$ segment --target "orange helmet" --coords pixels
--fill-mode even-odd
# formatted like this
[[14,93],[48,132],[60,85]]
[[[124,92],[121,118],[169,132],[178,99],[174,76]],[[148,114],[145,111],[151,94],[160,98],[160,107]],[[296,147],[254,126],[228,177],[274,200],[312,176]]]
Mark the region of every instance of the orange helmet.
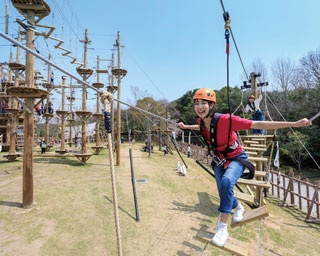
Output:
[[253,98],[251,99],[255,99],[255,96],[254,95],[250,95],[249,98],[249,99]]
[[216,95],[214,91],[210,89],[206,88],[200,88],[202,89],[198,89],[195,93],[193,97],[193,100],[200,99],[205,100],[216,103]]

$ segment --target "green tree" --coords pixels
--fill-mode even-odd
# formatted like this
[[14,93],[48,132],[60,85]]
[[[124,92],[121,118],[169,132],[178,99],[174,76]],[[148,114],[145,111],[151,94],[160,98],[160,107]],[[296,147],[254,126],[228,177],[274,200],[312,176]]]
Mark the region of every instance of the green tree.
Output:
[[302,145],[306,145],[307,141],[307,136],[302,133],[296,130],[294,134],[291,130],[287,134],[288,141],[282,146],[281,151],[284,155],[288,156],[296,165],[298,169],[299,173],[301,170],[301,166],[303,161],[304,161],[308,158],[308,154]]

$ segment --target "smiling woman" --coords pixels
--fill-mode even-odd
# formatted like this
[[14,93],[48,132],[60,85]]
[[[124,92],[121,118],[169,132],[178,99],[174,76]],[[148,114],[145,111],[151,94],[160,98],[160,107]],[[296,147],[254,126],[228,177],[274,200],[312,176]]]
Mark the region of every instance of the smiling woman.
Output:
[[220,220],[217,225],[217,230],[215,234],[212,238],[212,243],[218,246],[224,246],[228,238],[227,222],[230,214],[234,209],[233,222],[239,222],[243,219],[244,208],[234,195],[234,187],[240,177],[244,179],[244,171],[247,167],[250,171],[249,179],[254,178],[254,166],[248,161],[248,157],[239,140],[236,132],[240,130],[247,130],[251,128],[258,129],[273,129],[291,127],[300,127],[312,125],[307,119],[302,119],[296,122],[252,121],[229,114],[223,114],[215,113],[214,109],[216,104],[216,96],[213,90],[206,88],[201,88],[195,92],[193,97],[194,103],[194,109],[198,117],[198,125],[186,125],[180,121],[179,128],[186,129],[200,130],[204,140],[208,147],[208,151],[212,158],[211,164],[214,171],[220,198],[219,213],[220,211]]

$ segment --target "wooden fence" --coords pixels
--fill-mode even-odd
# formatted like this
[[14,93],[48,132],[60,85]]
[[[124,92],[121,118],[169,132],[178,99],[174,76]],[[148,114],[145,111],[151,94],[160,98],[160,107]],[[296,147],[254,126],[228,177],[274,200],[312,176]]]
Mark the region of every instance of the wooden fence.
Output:
[[293,171],[290,171],[289,176],[279,172],[271,170],[269,173],[269,177],[271,186],[269,193],[276,197],[282,201],[282,206],[294,206],[299,208],[302,212],[307,212],[306,221],[309,222],[316,222],[320,223],[320,204],[319,200],[320,186],[320,181],[318,181],[314,184],[310,183],[308,179],[302,181],[300,177],[294,177]]

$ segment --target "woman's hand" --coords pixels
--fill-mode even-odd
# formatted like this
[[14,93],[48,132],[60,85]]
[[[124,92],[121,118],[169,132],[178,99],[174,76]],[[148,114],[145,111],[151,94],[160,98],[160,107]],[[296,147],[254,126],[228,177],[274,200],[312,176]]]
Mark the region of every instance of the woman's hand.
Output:
[[309,126],[313,125],[311,124],[313,123],[306,118],[302,118],[304,119],[301,119],[297,121],[296,122],[294,127],[298,127]]
[[182,122],[180,122],[177,124],[178,128],[183,129],[185,129],[185,124]]

